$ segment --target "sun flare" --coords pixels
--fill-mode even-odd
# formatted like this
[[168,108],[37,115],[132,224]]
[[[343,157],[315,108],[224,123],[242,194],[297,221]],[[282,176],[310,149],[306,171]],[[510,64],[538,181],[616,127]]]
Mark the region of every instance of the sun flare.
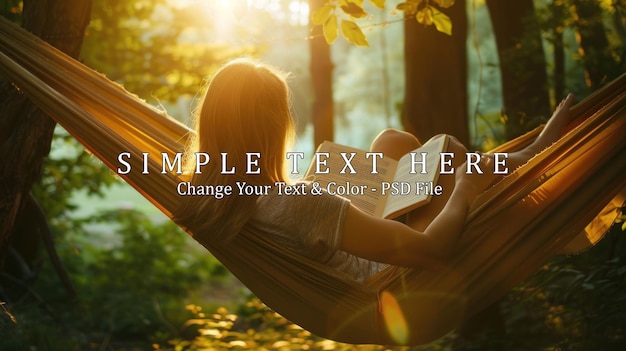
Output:
[[260,26],[259,22],[265,21],[265,27],[283,23],[304,26],[308,25],[309,11],[308,2],[303,0],[284,1],[280,0],[170,0],[170,7],[180,9],[185,8],[191,11],[200,23],[204,22],[213,29],[214,39],[219,41],[230,42],[242,40],[242,36],[251,36]]

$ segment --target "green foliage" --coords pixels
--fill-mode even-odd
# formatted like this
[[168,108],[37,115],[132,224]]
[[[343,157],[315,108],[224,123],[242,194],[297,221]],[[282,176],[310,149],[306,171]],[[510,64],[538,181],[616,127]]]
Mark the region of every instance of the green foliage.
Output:
[[[136,211],[114,209],[74,223],[71,235],[57,236],[57,249],[69,273],[78,295],[78,300],[69,300],[63,288],[49,265],[45,265],[37,282],[23,303],[11,306],[16,320],[10,323],[7,313],[1,316],[0,325],[11,333],[11,337],[0,341],[0,350],[15,346],[19,350],[36,346],[42,339],[55,349],[80,350],[107,337],[115,344],[138,343],[144,344],[152,337],[163,339],[179,334],[175,324],[182,323],[183,317],[179,307],[185,299],[202,285],[216,283],[226,278],[226,271],[213,257],[186,238],[185,234],[171,222],[157,223]],[[32,297],[36,297],[46,309],[33,303]]]
[[255,49],[251,47],[233,47],[227,44],[211,44],[210,33],[214,29],[203,15],[206,11],[201,2],[188,2],[184,5],[170,6],[173,1],[116,0],[112,1],[94,0],[92,18],[87,31],[81,56],[86,65],[106,74],[110,79],[123,84],[126,89],[145,99],[155,98],[159,101],[175,102],[180,97],[185,95],[194,96],[202,84],[204,79],[226,60],[235,56],[254,53]]
[[457,350],[500,350],[505,349],[528,350],[622,350],[626,344],[626,296],[624,292],[626,288],[626,234],[617,224],[604,240],[596,246],[583,253],[568,257],[555,257],[530,279],[515,289],[502,300],[500,308],[504,319],[504,333],[497,333],[487,330],[469,340],[457,344]]
[[[521,308],[534,306],[523,314],[519,314],[515,329],[525,330],[527,325],[543,326],[542,330],[527,330],[535,335],[541,335],[545,346],[551,346],[563,349],[586,350],[592,349],[611,350],[623,348],[626,344],[626,297],[623,293],[626,289],[626,246],[625,233],[615,226],[612,232],[596,246],[583,254],[571,257],[559,257],[547,265],[530,280],[512,294],[512,303],[521,302]],[[530,315],[529,310],[535,312]]]
[[92,196],[102,198],[110,186],[121,181],[101,162],[87,151],[80,143],[61,128],[56,128],[51,148],[51,155],[44,160],[43,174],[39,183],[34,186],[32,190],[39,202],[45,210],[48,217],[52,222],[54,226],[59,226],[60,231],[64,232],[61,222],[68,224],[70,214],[80,206],[73,201],[72,195],[80,191]]
[[[560,45],[579,51],[569,57],[566,66],[571,67],[567,73],[571,73],[568,78],[574,73],[582,75],[582,72],[576,72],[591,66],[597,67],[605,78],[605,83],[621,75],[624,71],[624,53],[626,49],[626,30],[624,26],[626,4],[622,1],[570,0],[557,0],[552,1],[537,9],[533,21],[541,30],[548,44],[555,48]],[[570,89],[576,92],[580,91],[581,95],[587,95],[591,90],[595,90],[599,86],[590,86],[590,82],[580,79]],[[597,9],[598,13],[582,19],[581,7],[586,9],[590,6]],[[588,39],[592,33],[597,41],[594,46],[587,43],[585,47],[582,42],[590,40],[581,37],[585,34]],[[601,42],[606,45],[600,48]],[[589,46],[593,46],[592,50]]]
[[4,17],[14,22],[19,23],[21,22],[21,18],[22,8],[23,5],[22,0],[4,0],[0,5],[0,16]]
[[[418,23],[426,25],[432,25],[434,24],[437,30],[448,35],[452,35],[452,24],[450,18],[445,14],[440,11],[437,7],[432,5],[430,0],[409,0],[398,5],[397,8],[405,13],[405,15],[414,16]],[[454,0],[436,0],[431,1],[440,7],[438,8],[448,8],[454,4]]]
[[244,305],[238,313],[230,313],[226,308],[219,308],[215,311],[210,313],[204,313],[202,307],[192,304],[185,307],[192,314],[183,327],[192,330],[192,338],[185,339],[179,338],[170,340],[166,343],[153,345],[155,350],[164,351],[236,350],[278,350],[282,351],[293,350],[333,350],[346,351],[350,350],[371,351],[394,350],[398,351],[407,350],[444,350],[442,343],[435,343],[421,347],[390,347],[375,345],[352,345],[321,338],[312,334],[295,324],[290,322],[268,308],[257,299],[253,298]]
[[[165,339],[177,334],[177,329],[171,325],[184,321],[180,307],[185,299],[195,294],[203,286],[219,283],[227,277],[225,269],[208,253],[171,222],[160,219],[158,222],[137,211],[118,209],[101,212],[86,218],[76,218],[73,211],[85,206],[105,195],[109,186],[120,182],[106,167],[63,131],[58,128],[51,157],[47,159],[41,183],[34,187],[33,192],[48,215],[57,250],[79,298],[71,300],[49,261],[44,261],[34,286],[29,287],[22,299],[2,303],[0,311],[0,333],[7,336],[0,339],[0,350],[40,349],[45,350],[77,350],[98,349],[104,342],[123,346],[138,342],[143,345],[153,336]],[[76,193],[92,195],[86,202],[77,202]]]
[[94,327],[102,328],[113,333],[137,333],[143,336],[162,323],[163,319],[159,314],[162,309],[169,310],[171,302],[177,302],[191,291],[202,284],[224,276],[225,272],[220,264],[206,252],[195,250],[182,231],[170,221],[156,224],[139,212],[130,210],[115,210],[102,213],[88,220],[89,225],[101,225],[114,226],[113,232],[105,235],[100,245],[92,239],[79,243],[71,249],[79,251],[83,257],[71,267],[74,278],[82,289],[79,293],[84,302],[90,307],[91,318],[84,323],[95,323]]
[[365,36],[358,25],[354,21],[344,20],[341,23],[341,31],[343,36],[350,42],[358,46],[370,46]]
[[[332,44],[338,37],[338,23],[341,19],[341,33],[346,40],[351,43],[358,46],[369,46],[369,43],[360,25],[353,20],[367,18],[368,13],[364,6],[364,0],[327,0],[325,4],[314,10],[311,16],[311,23],[314,25],[319,25],[323,26],[323,32],[325,39],[328,44]],[[413,17],[420,23],[427,25],[434,25],[437,30],[448,35],[452,35],[452,24],[450,18],[438,9],[441,8],[448,8],[454,4],[454,0],[408,0],[397,5],[396,9],[404,12],[405,16]],[[370,0],[371,4],[380,9],[385,9],[385,0]]]

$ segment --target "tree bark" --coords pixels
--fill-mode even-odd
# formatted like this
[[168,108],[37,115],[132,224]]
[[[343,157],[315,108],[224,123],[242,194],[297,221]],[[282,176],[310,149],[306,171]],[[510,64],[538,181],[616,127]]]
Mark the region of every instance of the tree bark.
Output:
[[565,48],[563,36],[563,33],[555,31],[554,36],[553,48],[554,70],[553,78],[554,82],[554,95],[556,101],[560,101],[566,97],[566,89],[565,80],[566,76],[565,63]]
[[579,53],[582,58],[585,71],[586,85],[593,90],[597,89],[604,82],[617,75],[613,72],[617,69],[616,63],[608,52],[609,48],[609,43],[602,20],[602,10],[597,0],[573,0],[575,7],[577,34],[577,40],[579,44]]
[[518,136],[541,123],[542,117],[549,117],[550,105],[546,65],[539,27],[531,25],[530,21],[535,12],[533,0],[517,0],[513,1],[495,0],[487,0],[491,20],[497,45],[502,83],[504,105],[503,112],[506,117],[505,130],[507,140]]
[[[0,267],[1,269],[7,251],[8,239],[18,214],[22,208],[33,184],[40,178],[43,160],[48,155],[53,134],[56,123],[33,105],[23,94],[10,84],[5,82],[0,87],[0,156],[2,161],[0,165]],[[24,28],[71,56],[77,58],[81,48],[85,29],[90,20],[91,0],[25,0],[23,10],[23,24]]]
[[405,50],[405,94],[402,120],[405,129],[416,136],[423,142],[435,135],[443,133],[453,135],[467,146],[469,140],[467,70],[467,52],[466,48],[467,28],[466,1],[460,0],[449,8],[440,10],[450,17],[453,27],[451,36],[438,32],[434,26],[425,26],[417,22],[413,15],[406,19],[404,44]]
[[[322,32],[322,26],[317,26],[310,23],[312,36],[310,43],[311,58],[310,69],[312,79],[314,98],[312,108],[312,117],[314,128],[314,148],[325,140],[332,141],[334,136],[334,109],[332,79],[333,66],[331,58],[330,46],[326,42]],[[311,14],[318,8],[325,4],[325,0],[308,0]]]
[[554,96],[556,101],[561,101],[566,95],[566,86],[565,82],[566,78],[565,57],[565,48],[563,32],[568,11],[561,0],[552,0],[550,5],[551,19],[550,35],[549,40],[553,47],[553,59],[554,63],[553,82]]

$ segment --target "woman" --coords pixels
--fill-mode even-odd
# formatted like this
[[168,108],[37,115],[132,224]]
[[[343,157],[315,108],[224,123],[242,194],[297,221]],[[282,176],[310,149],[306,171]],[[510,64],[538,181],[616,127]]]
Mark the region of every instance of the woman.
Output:
[[[261,196],[241,196],[233,195],[218,199],[214,197],[188,197],[177,213],[176,220],[201,239],[210,240],[227,239],[237,234],[247,222],[289,249],[345,272],[361,282],[387,265],[414,267],[445,263],[462,231],[468,209],[478,194],[497,180],[494,174],[467,174],[462,170],[450,175],[441,175],[439,181],[445,191],[443,195],[434,197],[430,204],[410,213],[405,223],[373,217],[352,206],[348,200],[325,193],[320,196],[282,196],[273,191]],[[239,59],[226,64],[213,78],[209,85],[196,118],[197,138],[189,145],[187,167],[191,170],[195,169],[193,152],[205,152],[211,155],[228,154],[228,166],[240,170],[246,169],[247,163],[246,153],[254,152],[261,155],[256,162],[261,174],[247,174],[241,171],[226,175],[220,167],[206,167],[200,174],[193,174],[191,182],[200,185],[204,184],[229,185],[235,188],[236,182],[245,182],[252,185],[271,186],[280,181],[290,182],[285,170],[285,157],[294,137],[294,128],[289,108],[289,91],[285,80],[286,76],[277,69],[246,59]],[[525,149],[509,155],[506,166],[513,170],[556,140],[567,121],[572,99],[569,95],[561,104],[536,141]],[[412,135],[397,130],[384,130],[372,143],[372,151],[384,153],[385,157],[397,158],[421,145]],[[452,137],[448,151],[465,154],[466,148]],[[494,168],[492,155],[482,154],[480,162],[481,169]],[[454,167],[464,167],[458,160]]]

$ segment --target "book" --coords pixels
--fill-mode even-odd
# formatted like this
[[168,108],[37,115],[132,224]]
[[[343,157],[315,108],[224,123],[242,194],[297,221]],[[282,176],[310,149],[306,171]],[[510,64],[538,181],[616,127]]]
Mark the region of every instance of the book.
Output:
[[[354,206],[369,214],[382,218],[395,218],[416,208],[429,203],[433,195],[433,188],[437,183],[440,171],[441,153],[446,151],[449,139],[448,135],[440,135],[431,139],[420,147],[406,154],[399,161],[385,156],[376,157],[363,150],[326,141],[319,145],[316,151],[316,155],[307,170],[304,179],[311,182],[317,182],[321,188],[332,194],[342,196],[350,200]],[[425,160],[423,169],[421,162],[417,166],[412,160],[421,161]]]

